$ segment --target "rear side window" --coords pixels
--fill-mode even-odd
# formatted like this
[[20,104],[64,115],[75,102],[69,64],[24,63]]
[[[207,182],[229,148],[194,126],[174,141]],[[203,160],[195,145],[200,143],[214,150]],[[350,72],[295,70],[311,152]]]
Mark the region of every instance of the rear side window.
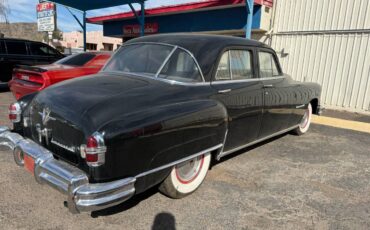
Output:
[[272,53],[260,51],[259,54],[260,73],[261,78],[266,78],[280,76],[280,73],[279,73],[276,61]]
[[223,80],[242,80],[249,79],[253,78],[252,59],[252,55],[251,51],[243,50],[232,50],[225,52],[222,56],[218,67],[216,76],[216,80],[220,81]]
[[56,64],[68,65],[73,66],[83,66],[93,59],[95,56],[95,54],[87,53],[80,53],[78,54],[72,55],[68,57],[62,59],[56,62]]
[[6,41],[6,45],[8,53],[8,54],[19,55],[27,55],[27,50],[25,42],[20,42]]
[[158,77],[160,78],[182,82],[202,82],[203,80],[200,71],[193,58],[190,54],[185,51],[181,49],[177,49],[173,54],[162,70]]
[[29,44],[30,50],[32,55],[39,56],[51,56],[56,55],[56,52],[48,46],[43,44],[37,43],[31,43]]

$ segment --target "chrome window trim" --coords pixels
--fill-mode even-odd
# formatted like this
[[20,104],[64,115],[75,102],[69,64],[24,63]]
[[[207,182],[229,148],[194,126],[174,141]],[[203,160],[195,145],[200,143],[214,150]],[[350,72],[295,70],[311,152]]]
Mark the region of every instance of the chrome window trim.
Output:
[[[203,82],[206,82],[204,77],[203,72],[197,60],[193,54],[193,53],[186,49],[182,47],[166,43],[156,42],[135,42],[133,43],[125,44],[120,47],[120,49],[127,46],[142,44],[162,45],[165,46],[172,47],[174,48],[169,55],[164,61],[159,69],[156,74],[154,78],[159,79],[158,76],[159,75],[158,72],[160,73],[169,60],[173,54],[177,49],[180,49],[184,51],[189,54],[195,63],[197,67],[202,78]],[[105,68],[109,61],[116,55],[117,55],[118,51],[117,51],[105,65],[103,68],[102,72],[121,72],[119,71],[104,71]],[[169,80],[175,84],[179,83],[183,83],[185,82],[181,82],[172,80]],[[195,82],[193,83],[185,83],[186,84],[196,84],[200,82]],[[132,74],[137,75],[137,74],[129,72]]]
[[123,74],[132,75],[136,76],[153,80],[156,80],[167,83],[168,84],[174,85],[193,86],[210,86],[211,82],[182,82],[160,78],[156,78],[148,76],[141,74],[129,72],[117,71],[107,71],[104,73],[109,74]]
[[155,76],[155,78],[158,78],[159,75],[165,66],[172,56],[177,49],[178,47],[179,46],[175,46],[170,53],[166,58],[158,70]]

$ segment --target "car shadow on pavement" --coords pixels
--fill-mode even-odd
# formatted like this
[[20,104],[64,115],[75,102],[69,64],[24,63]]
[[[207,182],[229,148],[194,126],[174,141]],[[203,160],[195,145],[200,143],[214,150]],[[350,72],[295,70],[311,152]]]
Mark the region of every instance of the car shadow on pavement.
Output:
[[169,230],[175,230],[176,228],[176,221],[174,215],[173,215],[170,213],[166,212],[162,212],[162,213],[157,214],[155,218],[152,226],[152,230],[160,230],[164,229]]
[[101,216],[107,216],[114,215],[118,213],[123,212],[132,208],[139,204],[141,202],[147,199],[158,192],[158,187],[156,186],[144,192],[134,196],[130,199],[118,205],[105,209],[97,211],[92,212],[91,215],[92,218],[97,218]]

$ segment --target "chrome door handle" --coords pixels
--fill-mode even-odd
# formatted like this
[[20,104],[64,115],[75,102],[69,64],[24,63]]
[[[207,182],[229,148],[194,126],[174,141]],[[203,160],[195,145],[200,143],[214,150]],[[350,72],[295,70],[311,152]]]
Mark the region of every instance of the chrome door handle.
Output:
[[231,89],[227,89],[223,90],[219,90],[218,93],[223,94],[224,94],[228,93],[232,91]]
[[263,88],[274,88],[274,85],[270,84],[268,85],[264,85]]

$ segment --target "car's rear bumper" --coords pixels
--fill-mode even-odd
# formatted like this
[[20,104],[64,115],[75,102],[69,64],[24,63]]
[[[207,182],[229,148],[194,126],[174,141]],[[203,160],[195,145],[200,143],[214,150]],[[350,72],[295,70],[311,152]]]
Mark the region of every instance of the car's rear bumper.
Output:
[[[87,174],[78,168],[59,160],[54,159],[52,153],[48,150],[29,139],[25,139],[20,135],[11,131],[6,127],[0,125],[0,146],[6,146],[13,150],[14,161],[20,166],[24,166],[34,174],[35,180],[41,184],[47,184],[67,196],[67,206],[72,213],[77,213],[85,211],[94,211],[103,209],[114,206],[127,200],[135,194],[135,178],[128,178],[111,182],[94,184],[89,183]],[[31,167],[29,162],[34,162]]]

